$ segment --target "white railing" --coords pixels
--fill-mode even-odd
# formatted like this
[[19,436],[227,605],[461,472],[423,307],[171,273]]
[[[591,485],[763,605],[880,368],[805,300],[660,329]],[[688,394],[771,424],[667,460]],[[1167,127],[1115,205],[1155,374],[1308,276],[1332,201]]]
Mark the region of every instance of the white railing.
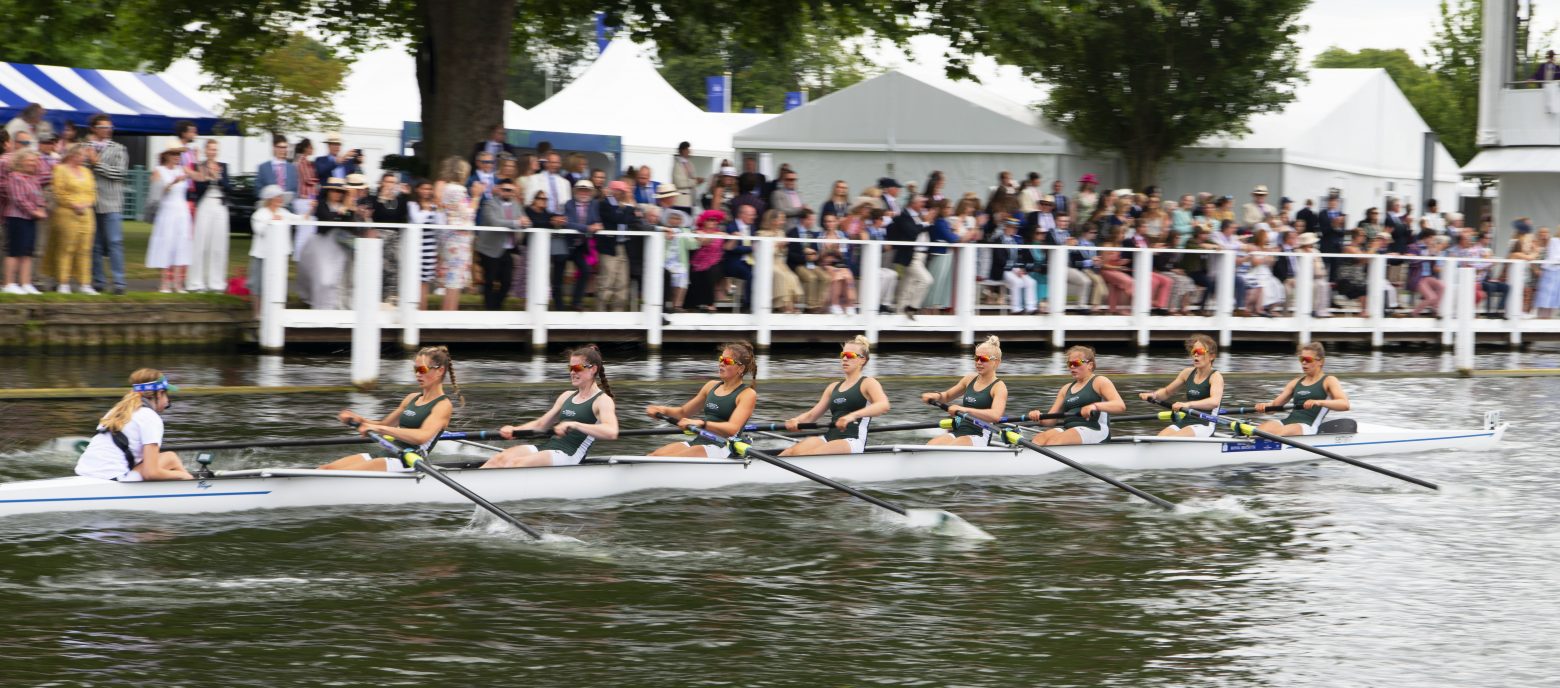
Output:
[[[1560,320],[1526,321],[1524,299],[1528,262],[1505,259],[1432,256],[1251,252],[1246,255],[1298,258],[1283,317],[1236,317],[1237,252],[1226,250],[1045,246],[1048,314],[1033,316],[987,315],[980,312],[979,295],[986,275],[976,275],[979,251],[993,251],[992,260],[1005,260],[1007,245],[880,241],[868,239],[808,239],[809,243],[843,244],[879,250],[858,250],[857,315],[779,315],[772,310],[775,252],[797,240],[780,237],[740,236],[753,245],[751,312],[665,314],[662,274],[667,248],[663,231],[599,232],[596,237],[625,235],[645,238],[639,311],[582,313],[549,310],[551,235],[577,233],[572,230],[524,229],[527,293],[525,311],[422,311],[418,302],[423,231],[450,229],[469,231],[516,231],[491,227],[302,222],[316,227],[383,228],[399,230],[398,300],[394,311],[381,310],[382,239],[354,239],[352,310],[310,310],[286,308],[287,249],[292,240],[289,231],[269,231],[262,284],[261,347],[272,351],[283,347],[287,327],[352,328],[355,383],[375,380],[381,328],[400,328],[403,347],[419,346],[421,329],[529,329],[533,348],[546,347],[549,329],[642,330],[649,347],[660,348],[666,330],[751,332],[760,349],[770,346],[775,329],[860,331],[875,342],[883,331],[955,332],[961,345],[972,346],[976,333],[1049,331],[1052,346],[1065,346],[1068,330],[1127,331],[1138,345],[1146,346],[1153,331],[1215,332],[1221,345],[1229,346],[1235,331],[1291,332],[1299,342],[1310,341],[1317,332],[1368,337],[1374,347],[1383,345],[1388,334],[1433,333],[1470,363],[1475,333],[1505,335],[1512,344],[1521,344],[1523,332],[1560,332]],[[896,246],[943,247],[954,254],[952,315],[924,314],[914,319],[879,313],[879,305],[893,300],[880,289],[886,249]],[[1133,280],[1127,315],[1086,315],[1068,312],[1068,253],[1079,250],[1130,254]],[[1153,253],[1205,254],[1213,284],[1212,317],[1172,317],[1151,314]],[[1418,318],[1386,320],[1384,298],[1399,287],[1388,282],[1388,261],[1436,261],[1445,288],[1436,322]],[[1322,325],[1313,317],[1314,261],[1327,258],[1367,261],[1365,309],[1332,317]],[[1468,264],[1507,265],[1505,320],[1474,320],[1474,271]]]

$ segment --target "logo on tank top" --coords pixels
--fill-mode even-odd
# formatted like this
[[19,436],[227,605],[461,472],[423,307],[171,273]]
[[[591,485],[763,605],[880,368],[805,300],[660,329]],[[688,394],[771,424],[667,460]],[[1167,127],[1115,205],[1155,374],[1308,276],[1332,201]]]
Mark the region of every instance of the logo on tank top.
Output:
[[1075,394],[1067,397],[1065,401],[1066,404],[1073,404],[1079,400],[1080,396]]
[[1202,397],[1202,391],[1197,389],[1189,389],[1187,392],[1187,396],[1190,398],[1198,398]]
[[964,398],[965,405],[972,405],[978,402],[977,396],[970,395],[966,395]]
[[718,410],[718,406],[715,402],[707,402],[706,407],[707,410]]
[[838,397],[833,400],[833,403],[842,405],[847,403],[847,399],[844,397]]
[[403,416],[408,417],[412,417],[416,415],[415,411],[410,408],[403,411]]
[[566,409],[568,408],[562,410],[561,415],[572,418],[576,416],[576,412],[572,409]]

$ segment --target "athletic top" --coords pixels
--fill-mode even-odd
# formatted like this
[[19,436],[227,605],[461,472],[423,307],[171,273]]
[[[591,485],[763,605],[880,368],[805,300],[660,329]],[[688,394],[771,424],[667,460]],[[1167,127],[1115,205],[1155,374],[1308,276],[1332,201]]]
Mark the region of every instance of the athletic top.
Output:
[[[729,421],[735,411],[737,398],[747,387],[746,383],[741,383],[732,392],[723,396],[718,394],[719,384],[712,388],[707,395],[703,417],[705,423],[721,423]],[[717,445],[717,443],[706,438],[702,435],[696,435],[689,445]]]
[[[164,424],[160,416],[150,407],[144,405],[134,412],[130,420],[120,432],[128,442],[127,449],[123,449],[115,443],[111,433],[101,426],[79,458],[75,470],[77,475],[111,480],[125,477],[142,461],[144,444],[163,444]],[[128,450],[130,459],[125,455]]]
[[[1185,395],[1188,402],[1200,401],[1208,398],[1211,394],[1211,377],[1218,371],[1211,371],[1201,383],[1195,381],[1196,370],[1192,369],[1187,375]],[[1209,422],[1188,413],[1174,418],[1173,425],[1180,428],[1196,425],[1208,425]]]
[[842,417],[866,407],[869,403],[861,389],[867,377],[863,375],[850,389],[840,389],[843,381],[835,383],[831,391],[829,406],[832,420],[824,437],[827,442],[839,439],[859,437],[861,424],[871,419],[861,418],[847,425],[844,430],[838,429],[835,423]]
[[[975,388],[978,376],[971,379],[957,403],[970,409],[990,409],[994,401],[992,391],[1001,378],[995,379],[983,391]],[[961,417],[953,429],[954,437],[983,435],[986,431]]]
[[[1092,375],[1082,383],[1083,387],[1079,390],[1074,390],[1072,383],[1064,388],[1067,392],[1063,399],[1062,412],[1067,413],[1079,410],[1086,405],[1100,403],[1104,400],[1095,390],[1092,383],[1096,376]],[[1100,413],[1095,413],[1092,418],[1086,419],[1079,415],[1069,415],[1060,426],[1064,429],[1081,427],[1093,430],[1102,430],[1099,421]]]
[[[426,421],[435,405],[447,399],[447,395],[441,395],[422,405],[417,404],[415,398],[409,403],[399,419],[398,427],[410,429],[420,429]],[[437,442],[439,436],[436,435],[427,442],[417,447],[419,453],[426,454]]]
[[1314,383],[1309,385],[1303,383],[1303,376],[1297,380],[1291,401],[1295,409],[1281,422],[1286,425],[1293,424],[1310,425],[1314,424],[1323,408],[1315,407],[1308,409],[1303,408],[1304,402],[1308,400],[1325,400],[1330,398],[1325,389],[1325,381],[1330,375],[1325,374]]
[[[539,450],[556,450],[571,456],[582,450],[587,453],[596,438],[578,430],[571,430],[560,437],[555,435],[538,447]],[[559,412],[561,420],[593,425],[598,422],[593,407],[595,399],[605,392],[598,389],[597,393],[582,402],[575,402],[576,393],[570,393]]]

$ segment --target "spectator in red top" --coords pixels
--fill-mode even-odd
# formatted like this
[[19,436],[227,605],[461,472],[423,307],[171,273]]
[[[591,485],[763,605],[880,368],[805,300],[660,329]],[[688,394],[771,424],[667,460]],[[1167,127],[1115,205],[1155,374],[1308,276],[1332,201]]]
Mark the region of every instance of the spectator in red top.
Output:
[[46,217],[47,208],[39,177],[40,162],[38,153],[30,149],[23,149],[11,154],[9,170],[6,175],[3,211],[6,226],[7,252],[4,261],[5,285],[2,291],[7,294],[41,294],[32,284],[32,260],[35,249],[38,221]]

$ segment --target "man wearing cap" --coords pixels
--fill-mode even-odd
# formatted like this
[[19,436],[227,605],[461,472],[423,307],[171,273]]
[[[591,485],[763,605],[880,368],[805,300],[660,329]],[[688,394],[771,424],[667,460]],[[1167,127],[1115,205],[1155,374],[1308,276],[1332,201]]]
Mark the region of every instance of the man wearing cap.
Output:
[[[629,261],[629,241],[636,238],[619,234],[602,233],[595,236],[596,248],[599,255],[597,279],[598,309],[602,311],[626,310],[629,301],[628,290],[630,278]],[[597,211],[604,229],[610,232],[621,232],[633,230],[639,223],[638,213],[632,198],[633,191],[626,182],[619,180],[609,182],[607,192],[597,205]]]
[[1269,216],[1277,213],[1271,204],[1267,203],[1268,189],[1267,185],[1257,185],[1252,192],[1252,201],[1242,206],[1241,221],[1243,227],[1249,228],[1264,220]]
[[[673,207],[681,211],[685,216],[691,214],[697,186],[706,180],[702,177],[696,176],[693,164],[691,160],[691,148],[689,142],[684,141],[679,144],[673,164],[672,182],[675,192]],[[656,197],[659,201],[659,192]]]
[[[551,250],[552,265],[551,284],[553,296],[553,308],[560,310],[582,310],[587,283],[590,277],[590,268],[586,261],[589,236],[601,231],[603,227],[595,200],[595,186],[589,180],[580,180],[574,184],[572,199],[563,204],[561,213],[565,218],[565,227],[581,234],[557,234],[553,236]],[[566,268],[571,263],[576,267],[576,273],[570,302],[566,304],[563,297],[562,286]]]

